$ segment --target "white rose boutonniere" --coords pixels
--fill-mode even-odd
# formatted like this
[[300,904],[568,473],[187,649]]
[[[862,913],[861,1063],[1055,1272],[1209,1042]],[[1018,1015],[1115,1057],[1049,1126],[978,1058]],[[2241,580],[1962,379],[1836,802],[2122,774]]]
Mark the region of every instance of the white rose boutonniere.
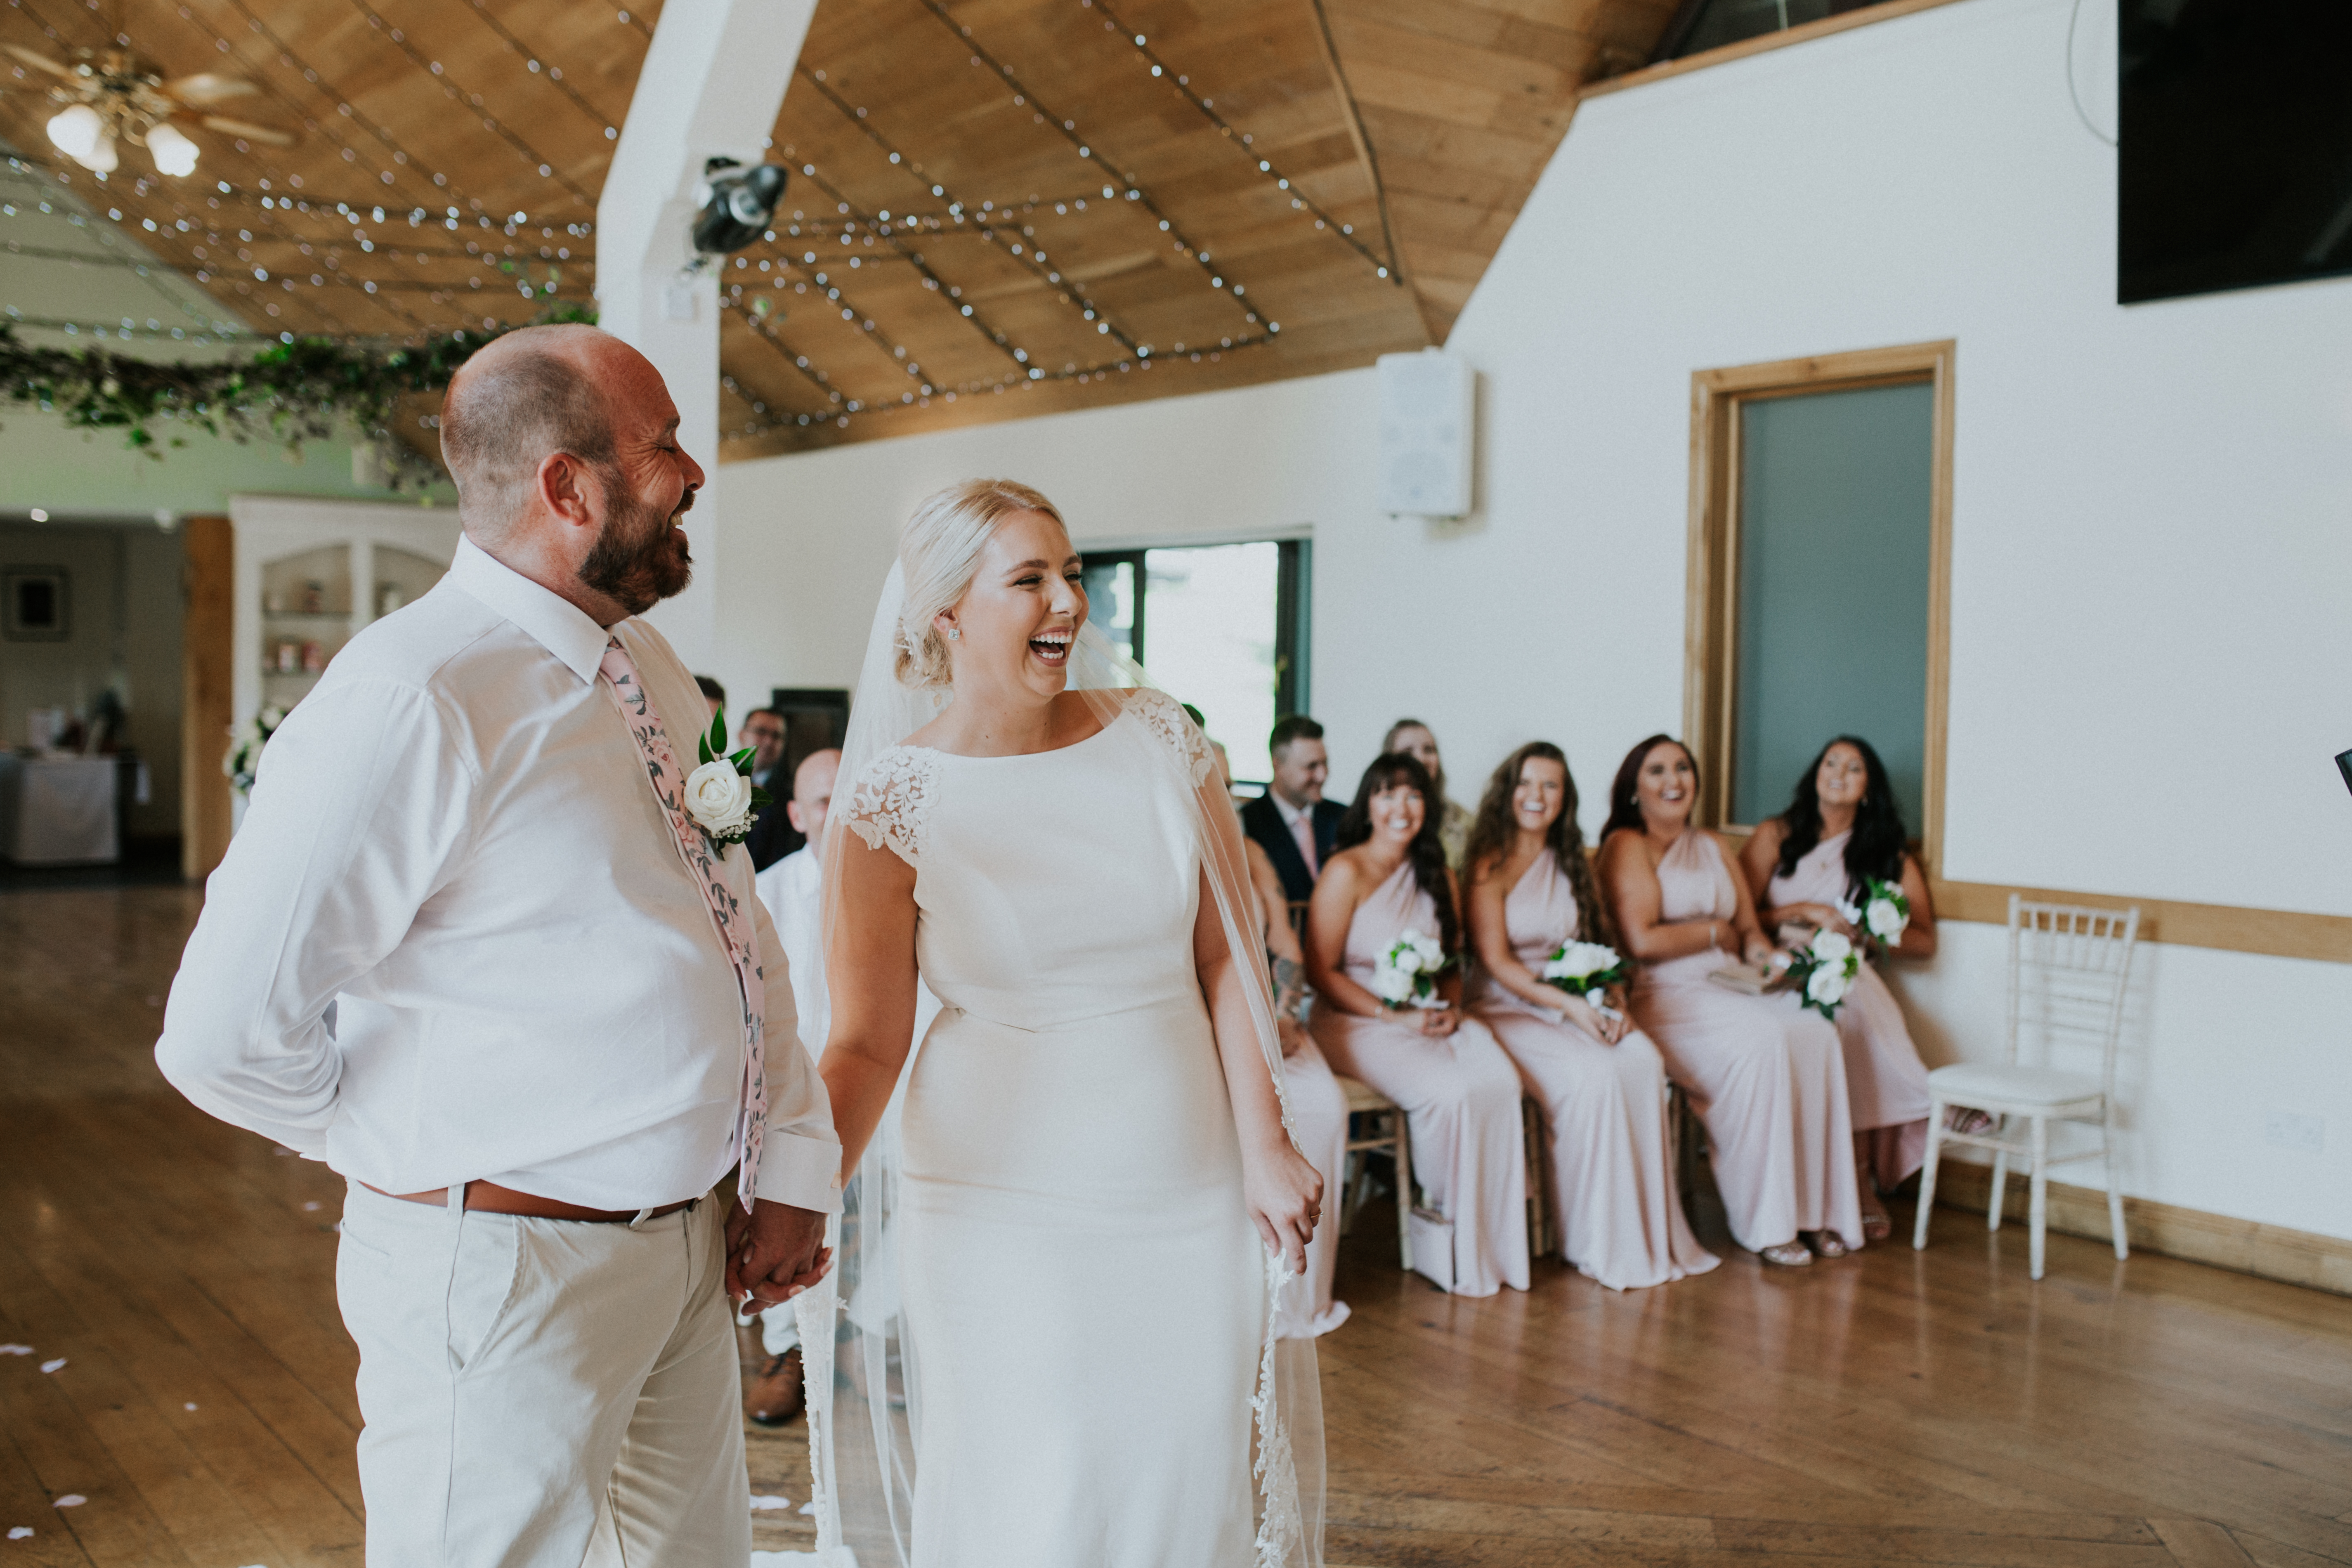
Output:
[[724,752],[727,731],[723,712],[714,715],[709,731],[698,739],[698,764],[684,781],[681,804],[691,819],[716,848],[722,850],[747,838],[755,812],[773,800],[768,792],[754,785],[750,776],[753,750],[746,747],[730,755]]

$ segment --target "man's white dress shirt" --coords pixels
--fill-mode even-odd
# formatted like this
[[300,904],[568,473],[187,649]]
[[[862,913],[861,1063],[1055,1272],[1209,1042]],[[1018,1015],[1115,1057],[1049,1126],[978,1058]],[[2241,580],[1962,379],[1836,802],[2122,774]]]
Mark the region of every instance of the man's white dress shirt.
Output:
[[[560,1201],[609,1210],[658,1205],[702,1194],[733,1164],[746,1050],[737,981],[702,894],[686,869],[633,740],[598,672],[608,633],[573,605],[467,542],[435,590],[355,637],[269,742],[245,821],[215,874],[173,988],[156,1058],[166,1077],[199,1107],[388,1193],[414,1193],[480,1179]],[[757,1196],[818,1211],[836,1209],[839,1152],[823,1086],[803,1051],[768,1050],[769,1111]],[[635,617],[613,628],[653,697],[684,766],[708,711],[692,677],[659,634]],[[791,985],[765,910],[755,914],[770,1041],[795,1037]],[[724,858],[730,889],[756,907],[749,856],[738,846]]]

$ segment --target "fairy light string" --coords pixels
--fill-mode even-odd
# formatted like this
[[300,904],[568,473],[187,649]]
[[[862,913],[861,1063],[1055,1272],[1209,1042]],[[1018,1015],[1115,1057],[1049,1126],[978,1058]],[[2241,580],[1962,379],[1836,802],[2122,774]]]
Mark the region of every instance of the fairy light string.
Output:
[[1124,41],[1149,66],[1152,78],[1170,81],[1176,95],[1185,100],[1219,130],[1222,135],[1252,154],[1257,173],[1288,196],[1292,209],[1307,211],[1317,219],[1317,227],[1330,233],[1375,268],[1377,276],[1401,288],[1404,282],[1392,253],[1384,259],[1357,238],[1350,225],[1344,224],[1309,195],[1268,158],[1255,154],[1253,136],[1241,131],[1213,107],[1213,101],[1191,88],[1188,75],[1182,75],[1148,42],[1147,35],[1127,26],[1111,9],[1108,0],[1080,0],[1081,8],[1093,9],[1105,17],[1104,29]]

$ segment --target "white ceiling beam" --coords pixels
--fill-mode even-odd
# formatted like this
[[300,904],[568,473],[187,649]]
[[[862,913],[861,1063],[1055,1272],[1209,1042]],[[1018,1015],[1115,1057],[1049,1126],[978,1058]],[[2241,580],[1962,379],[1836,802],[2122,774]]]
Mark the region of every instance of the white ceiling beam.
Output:
[[[688,277],[696,191],[709,158],[726,155],[748,165],[762,162],[814,7],[814,0],[683,0],[665,5],[644,62],[600,199],[597,218],[597,297],[601,325],[645,353],[664,376],[681,416],[680,442],[714,479],[719,463],[719,319],[717,267]],[[715,485],[706,484],[690,513],[688,533],[696,563],[693,586],[650,616],[692,668],[713,668],[719,571]]]

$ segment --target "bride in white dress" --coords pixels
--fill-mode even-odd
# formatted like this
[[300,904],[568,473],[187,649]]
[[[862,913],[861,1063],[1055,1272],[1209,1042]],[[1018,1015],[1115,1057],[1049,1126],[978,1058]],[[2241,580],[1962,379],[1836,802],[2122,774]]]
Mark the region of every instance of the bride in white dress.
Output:
[[[1300,1269],[1319,1214],[1321,1181],[1287,1133],[1268,983],[1252,918],[1242,839],[1202,736],[1166,693],[1131,689],[1087,618],[1078,558],[1052,504],[1024,486],[974,480],[933,496],[907,523],[860,686],[825,868],[832,1026],[822,1068],[855,1189],[840,1240],[846,1329],[828,1331],[835,1282],[803,1299],[822,1557],[864,1568],[1254,1568],[1320,1563],[1321,1447],[1311,1342],[1275,1340],[1269,1308],[1283,1274]],[[909,1058],[918,971],[944,1008]],[[823,1364],[840,1337],[845,1375]],[[896,1138],[881,1125],[898,1094]]]

